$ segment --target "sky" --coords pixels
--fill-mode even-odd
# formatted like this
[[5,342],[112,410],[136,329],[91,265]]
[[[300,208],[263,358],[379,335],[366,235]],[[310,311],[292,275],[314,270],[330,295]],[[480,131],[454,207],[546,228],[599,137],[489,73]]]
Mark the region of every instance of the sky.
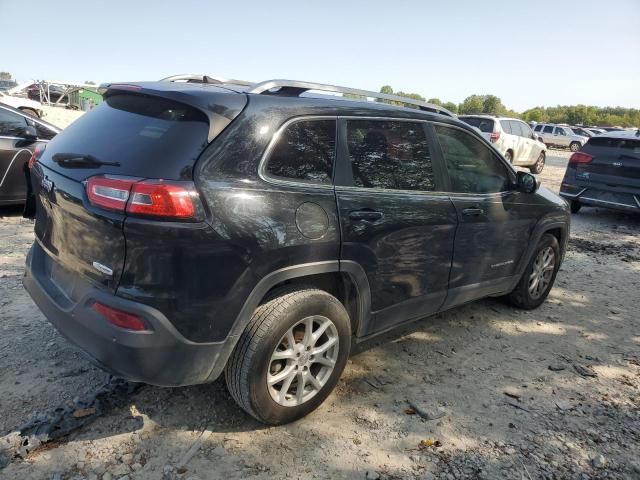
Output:
[[348,1],[277,1],[115,0],[57,1],[32,0],[28,8],[20,1],[0,0],[4,48],[0,56],[0,71],[8,71],[18,80],[38,79],[97,82],[153,80],[178,73],[201,73],[254,81],[278,78],[314,81],[377,91],[383,85],[391,85],[394,89],[458,103],[471,94],[496,94],[508,108],[522,111],[535,106],[582,104],[640,108],[640,0],[544,0]]

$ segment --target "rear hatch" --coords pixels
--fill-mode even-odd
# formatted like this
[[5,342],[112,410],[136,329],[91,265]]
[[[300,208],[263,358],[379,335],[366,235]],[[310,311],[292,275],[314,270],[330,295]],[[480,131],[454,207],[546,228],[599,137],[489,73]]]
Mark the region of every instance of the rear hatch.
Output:
[[[215,87],[211,87],[217,94],[196,89],[188,84],[185,92],[176,92],[176,86],[172,84],[154,90],[149,87],[124,86],[107,91],[104,102],[69,126],[49,143],[32,170],[32,182],[36,199],[36,215],[35,232],[38,244],[47,252],[43,273],[69,298],[74,299],[75,282],[88,279],[115,292],[125,260],[126,246],[124,231],[125,208],[103,208],[94,200],[100,200],[100,189],[95,191],[90,202],[86,188],[97,178],[135,183],[150,179],[188,183],[192,180],[196,160],[212,139],[239,113],[246,102],[245,95],[222,92]],[[216,105],[222,96],[235,98],[227,101],[228,105]],[[123,205],[129,205],[125,189]],[[199,107],[199,103],[208,104],[209,109]],[[180,97],[184,102],[167,97]]]
[[472,126],[478,129],[485,138],[489,141],[495,141],[495,136],[492,138],[491,134],[495,131],[495,120],[490,118],[470,116],[460,116],[459,119]]
[[588,187],[635,189],[640,190],[640,137],[631,132],[627,134],[603,135],[590,138],[580,152],[591,156],[592,158],[589,162],[577,163],[576,168],[576,181],[579,186]]

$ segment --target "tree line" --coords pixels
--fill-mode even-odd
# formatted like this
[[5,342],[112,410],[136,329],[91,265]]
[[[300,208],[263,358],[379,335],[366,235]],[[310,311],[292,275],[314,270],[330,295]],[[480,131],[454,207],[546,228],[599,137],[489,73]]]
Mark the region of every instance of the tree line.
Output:
[[[547,107],[536,107],[520,113],[507,108],[502,102],[500,98],[494,95],[469,95],[462,103],[444,102],[438,98],[432,98],[428,99],[416,93],[407,93],[400,91],[395,92],[391,86],[385,85],[380,89],[380,93],[392,94],[434,104],[443,107],[456,114],[485,114],[504,115],[529,121],[556,123],[566,123],[572,125],[640,127],[640,109],[617,107],[601,107],[582,105]],[[386,103],[398,104],[402,103],[385,100],[379,100]]]

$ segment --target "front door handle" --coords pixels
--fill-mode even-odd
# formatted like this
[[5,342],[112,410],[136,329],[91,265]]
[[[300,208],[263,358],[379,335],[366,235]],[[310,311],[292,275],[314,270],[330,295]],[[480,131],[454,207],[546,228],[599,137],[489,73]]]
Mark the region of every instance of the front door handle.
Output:
[[361,210],[357,210],[349,212],[349,218],[354,220],[369,221],[376,221],[382,219],[384,215],[382,212],[366,209]]
[[466,216],[479,216],[484,214],[484,210],[480,208],[467,208],[462,210],[462,214]]

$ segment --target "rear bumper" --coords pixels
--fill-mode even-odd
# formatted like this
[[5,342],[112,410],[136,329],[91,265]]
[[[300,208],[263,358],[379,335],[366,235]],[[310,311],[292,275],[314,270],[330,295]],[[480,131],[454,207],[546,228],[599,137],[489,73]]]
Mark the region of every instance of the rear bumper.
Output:
[[[85,351],[93,362],[101,368],[129,380],[163,386],[176,386],[196,384],[215,380],[224,367],[232,342],[206,343],[195,343],[184,338],[161,312],[146,305],[117,297],[83,280],[77,282],[73,287],[75,300],[71,300],[47,275],[44,266],[46,253],[36,241],[28,254],[23,282],[25,288],[50,322],[70,341]],[[151,331],[135,332],[118,328],[111,324],[92,308],[95,301],[139,315],[151,327]]]
[[640,212],[640,194],[636,194],[615,189],[609,190],[603,188],[591,187],[579,187],[567,188],[563,186],[560,191],[561,196],[570,201],[576,201],[584,205],[595,206],[624,211],[636,212]]

